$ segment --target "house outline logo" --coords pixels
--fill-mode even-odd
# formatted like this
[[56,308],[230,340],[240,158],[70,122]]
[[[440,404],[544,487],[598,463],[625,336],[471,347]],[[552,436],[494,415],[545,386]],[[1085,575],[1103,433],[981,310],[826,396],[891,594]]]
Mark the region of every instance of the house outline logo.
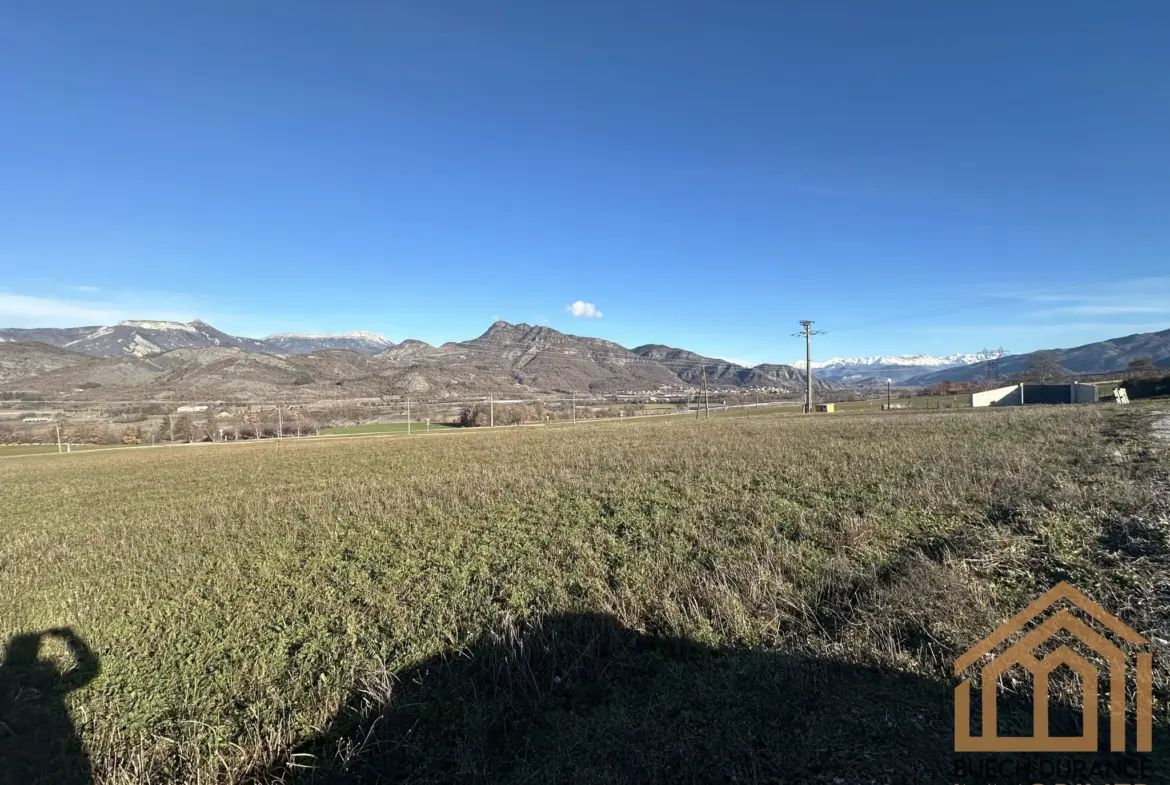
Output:
[[[1063,643],[1041,659],[1033,655],[1034,648],[1061,632],[1067,632],[1108,662],[1110,745],[1111,752],[1124,752],[1126,743],[1126,652],[1065,609],[1058,610],[1000,654],[994,655],[993,650],[1053,606],[1064,600],[1129,644],[1148,647],[1148,641],[1068,583],[1062,580],[956,659],[955,675],[960,677],[972,665],[991,656],[981,669],[982,682],[981,697],[982,736],[970,736],[971,678],[963,678],[955,688],[954,733],[955,752],[1094,752],[1098,750],[1098,671],[1094,665]],[[999,737],[997,729],[997,678],[1016,664],[1031,672],[1033,680],[1033,735],[1026,737]],[[1049,736],[1048,676],[1061,664],[1069,667],[1082,678],[1082,736]],[[1138,753],[1152,751],[1152,654],[1145,650],[1136,655],[1135,705]]]

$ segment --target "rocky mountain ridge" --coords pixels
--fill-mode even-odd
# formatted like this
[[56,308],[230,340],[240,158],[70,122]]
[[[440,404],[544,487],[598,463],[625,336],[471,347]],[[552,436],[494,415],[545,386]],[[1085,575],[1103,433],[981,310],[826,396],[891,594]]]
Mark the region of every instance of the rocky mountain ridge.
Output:
[[13,342],[37,341],[91,356],[106,357],[147,357],[182,348],[191,349],[221,347],[281,355],[303,354],[326,349],[345,349],[375,353],[394,346],[385,337],[375,333],[357,332],[334,335],[284,333],[257,339],[232,335],[221,331],[200,319],[188,323],[156,320],[124,320],[116,325],[67,328],[0,329],[0,341]]
[[[680,394],[697,387],[705,371],[710,389],[766,389],[780,393],[800,393],[804,388],[804,374],[788,366],[767,364],[751,368],[661,345],[631,350],[605,339],[565,334],[549,327],[498,321],[477,338],[434,346],[412,339],[396,344],[376,334],[355,333],[338,336],[279,334],[260,339],[233,337],[202,322],[181,323],[133,321],[110,327],[0,331],[0,390],[50,394],[274,398],[397,396],[438,399],[492,393],[524,397],[552,393],[625,393],[656,391]],[[832,382],[815,380],[818,392],[837,388]]]

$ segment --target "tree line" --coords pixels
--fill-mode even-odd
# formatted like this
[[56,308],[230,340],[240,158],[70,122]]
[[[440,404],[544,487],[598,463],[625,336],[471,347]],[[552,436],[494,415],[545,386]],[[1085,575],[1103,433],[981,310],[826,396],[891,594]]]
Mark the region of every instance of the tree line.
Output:
[[[600,419],[639,416],[639,411],[646,411],[644,404],[630,404],[598,406],[594,405],[574,407],[570,405],[548,406],[540,402],[517,404],[492,404],[483,402],[461,408],[458,421],[462,427],[506,426],[558,421]],[[687,408],[685,404],[678,404],[675,409],[683,410]]]
[[249,409],[222,418],[211,407],[197,418],[188,412],[124,424],[89,420],[73,420],[59,415],[52,423],[31,428],[19,428],[11,424],[0,424],[0,443],[56,443],[59,434],[62,443],[103,445],[207,442],[315,435],[319,434],[319,422],[292,408],[280,416],[270,410]]

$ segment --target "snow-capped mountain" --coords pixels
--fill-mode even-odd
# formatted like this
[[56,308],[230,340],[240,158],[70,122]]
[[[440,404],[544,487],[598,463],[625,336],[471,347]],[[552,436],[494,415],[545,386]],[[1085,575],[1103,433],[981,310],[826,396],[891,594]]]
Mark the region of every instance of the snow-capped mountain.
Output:
[[177,349],[217,346],[238,348],[253,351],[266,351],[261,342],[250,338],[242,338],[224,333],[204,322],[196,320],[189,323],[152,320],[124,320],[117,325],[92,328],[87,328],[87,332],[57,345],[77,352],[98,356],[127,356],[146,357]]
[[[982,354],[954,354],[941,357],[925,354],[903,355],[878,355],[869,357],[847,358],[835,357],[829,360],[812,362],[813,368],[848,367],[860,368],[940,366],[947,367],[970,364],[987,358]],[[791,363],[795,366],[804,364],[803,360]]]
[[354,332],[341,335],[303,334],[290,333],[271,335],[263,340],[227,334],[202,321],[183,322],[148,320],[125,320],[116,325],[72,328],[0,329],[0,341],[34,341],[64,348],[84,354],[103,357],[147,357],[178,349],[194,349],[214,347],[233,348],[251,352],[281,355],[303,354],[325,349],[345,349],[374,355],[395,346],[380,333]]
[[[905,355],[880,355],[868,357],[848,358],[835,357],[825,361],[814,361],[812,365],[817,376],[828,380],[852,385],[883,384],[890,378],[895,384],[923,374],[940,370],[977,363],[986,360],[987,356],[981,353],[960,353],[941,357],[923,354]],[[792,363],[797,368],[803,367],[803,360]]]
[[395,345],[381,334],[361,331],[355,331],[337,335],[310,333],[280,333],[267,336],[263,341],[279,354],[302,354],[324,349],[341,349],[369,353],[380,353]]

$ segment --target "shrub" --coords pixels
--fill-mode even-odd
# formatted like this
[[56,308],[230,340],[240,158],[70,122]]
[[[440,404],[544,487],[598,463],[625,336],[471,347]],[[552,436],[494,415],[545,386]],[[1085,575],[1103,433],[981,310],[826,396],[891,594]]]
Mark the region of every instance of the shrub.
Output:
[[481,403],[470,407],[464,407],[460,413],[459,422],[462,427],[488,427],[491,423],[490,405],[486,403]]
[[1119,386],[1125,388],[1130,399],[1164,396],[1170,395],[1170,376],[1162,376],[1162,377],[1134,379],[1130,378],[1123,381]]

